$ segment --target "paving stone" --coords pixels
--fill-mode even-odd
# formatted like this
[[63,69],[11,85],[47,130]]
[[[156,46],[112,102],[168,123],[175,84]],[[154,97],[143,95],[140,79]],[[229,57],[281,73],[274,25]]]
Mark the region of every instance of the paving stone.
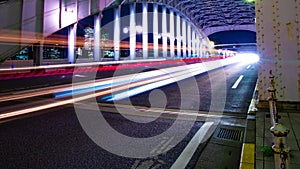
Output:
[[262,160],[256,160],[255,165],[255,169],[264,169],[264,161]]
[[299,164],[300,166],[300,151],[291,151],[290,154],[290,164]]

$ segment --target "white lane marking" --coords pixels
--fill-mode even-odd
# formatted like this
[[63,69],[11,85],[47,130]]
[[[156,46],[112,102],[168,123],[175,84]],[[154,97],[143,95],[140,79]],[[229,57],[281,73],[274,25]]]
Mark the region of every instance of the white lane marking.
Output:
[[251,66],[250,64],[247,68],[247,69],[251,68]]
[[171,167],[171,169],[184,169],[192,157],[194,153],[198,147],[201,142],[202,144],[202,141],[204,137],[210,128],[213,124],[213,122],[207,122],[203,124],[203,125],[197,132],[189,143],[183,151],[175,162]]
[[240,76],[237,80],[232,87],[232,89],[236,89],[243,78],[245,76],[241,75]]

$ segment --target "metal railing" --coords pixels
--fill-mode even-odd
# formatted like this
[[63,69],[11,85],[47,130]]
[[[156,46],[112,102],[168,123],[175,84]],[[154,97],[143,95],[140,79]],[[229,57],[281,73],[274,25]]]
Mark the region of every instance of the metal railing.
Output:
[[270,131],[273,135],[274,143],[272,147],[274,154],[275,165],[275,169],[289,169],[288,160],[289,162],[289,149],[287,146],[286,138],[289,132],[289,129],[285,126],[283,124],[279,123],[279,117],[277,107],[277,102],[275,84],[275,78],[271,70],[270,72],[270,85],[268,89],[269,94],[270,94],[268,99],[269,103],[269,107],[272,127],[271,126]]

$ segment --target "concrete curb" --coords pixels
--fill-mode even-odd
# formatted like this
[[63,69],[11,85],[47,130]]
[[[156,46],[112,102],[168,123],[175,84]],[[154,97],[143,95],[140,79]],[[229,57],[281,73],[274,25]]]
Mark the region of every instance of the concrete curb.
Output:
[[251,102],[249,106],[247,114],[246,127],[244,135],[243,145],[242,148],[240,164],[240,169],[254,169],[255,167],[255,141],[256,143],[255,136],[256,136],[255,129],[255,112],[257,112],[257,110],[256,106],[258,102],[258,82],[256,82],[255,90],[254,91]]

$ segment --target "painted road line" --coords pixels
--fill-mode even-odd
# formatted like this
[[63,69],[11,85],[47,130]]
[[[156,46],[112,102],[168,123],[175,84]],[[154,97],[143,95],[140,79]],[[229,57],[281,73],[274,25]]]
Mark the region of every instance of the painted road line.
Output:
[[250,105],[248,109],[248,114],[250,115],[254,115],[258,110],[256,106],[258,102],[258,82],[257,80],[254,92],[252,98]]
[[240,76],[237,80],[232,87],[232,89],[236,89],[243,78],[245,76],[241,75]]
[[203,124],[203,125],[197,132],[192,139],[188,144],[186,147],[175,162],[171,167],[171,169],[184,169],[187,165],[191,159],[194,153],[198,147],[203,141],[202,141],[204,137],[213,124],[213,122],[207,122]]

